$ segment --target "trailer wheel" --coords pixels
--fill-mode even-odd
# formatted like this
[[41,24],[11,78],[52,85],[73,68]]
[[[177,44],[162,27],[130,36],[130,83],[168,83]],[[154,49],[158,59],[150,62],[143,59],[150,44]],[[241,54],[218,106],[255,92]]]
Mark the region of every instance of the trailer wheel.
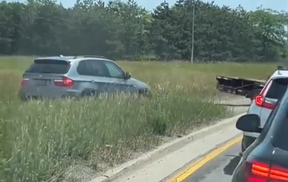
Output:
[[258,95],[261,91],[263,89],[253,89],[252,91],[248,92],[247,96],[245,97],[250,98],[251,101],[253,101],[256,95]]

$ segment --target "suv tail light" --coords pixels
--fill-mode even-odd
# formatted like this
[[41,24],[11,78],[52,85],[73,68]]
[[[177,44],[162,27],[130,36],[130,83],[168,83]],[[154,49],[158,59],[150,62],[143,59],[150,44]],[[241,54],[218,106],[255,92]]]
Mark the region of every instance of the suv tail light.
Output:
[[74,83],[75,82],[71,79],[66,77],[61,78],[63,79],[56,79],[55,78],[54,83],[56,86],[65,87],[73,87]]
[[260,94],[255,97],[255,103],[257,106],[269,109],[274,109],[275,107],[275,105],[267,102],[265,100],[265,96],[267,93],[271,85],[273,80],[271,80],[264,86],[263,90],[260,93]]
[[272,165],[271,166],[268,164],[257,161],[254,160],[254,161],[246,163],[246,179],[250,182],[288,182],[288,169]]
[[23,78],[21,82],[21,85],[26,85],[28,83],[29,79],[27,78]]

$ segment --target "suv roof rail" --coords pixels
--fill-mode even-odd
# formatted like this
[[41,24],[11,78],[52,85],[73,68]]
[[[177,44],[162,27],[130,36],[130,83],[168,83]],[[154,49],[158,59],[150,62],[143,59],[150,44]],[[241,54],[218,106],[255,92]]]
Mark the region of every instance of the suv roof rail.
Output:
[[75,59],[79,57],[90,58],[105,58],[107,57],[96,55],[76,55],[78,56],[74,56],[74,60]]
[[277,71],[278,75],[282,75],[280,71],[288,71],[288,68],[286,67],[281,66],[277,66]]
[[288,70],[288,68],[287,67],[279,66],[278,65],[277,70],[281,70],[279,71],[284,70]]

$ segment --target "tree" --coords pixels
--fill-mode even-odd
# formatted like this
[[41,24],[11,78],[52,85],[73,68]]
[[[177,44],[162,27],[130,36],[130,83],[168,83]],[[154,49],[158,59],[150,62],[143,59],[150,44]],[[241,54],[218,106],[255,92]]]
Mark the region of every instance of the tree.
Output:
[[251,12],[250,13],[250,20],[253,24],[252,25],[254,28],[255,33],[257,37],[261,40],[261,49],[259,50],[259,54],[263,57],[273,59],[277,56],[278,56],[284,53],[284,50],[287,38],[287,33],[285,29],[285,26],[287,26],[288,21],[286,13],[282,12],[278,12],[270,9],[262,9],[261,7],[256,10],[257,11]]
[[[14,54],[29,55],[52,55],[65,54],[69,55],[84,54],[92,54],[103,55],[115,59],[138,60],[142,58],[156,58],[160,60],[190,60],[192,41],[192,19],[195,19],[195,32],[194,57],[196,61],[228,61],[232,62],[263,61],[276,61],[288,55],[287,46],[287,32],[284,27],[288,24],[287,12],[279,12],[261,8],[254,11],[246,11],[240,6],[235,9],[225,6],[221,7],[211,2],[205,2],[198,0],[179,0],[171,6],[165,1],[155,8],[153,12],[149,12],[137,4],[136,0],[130,0],[123,2],[117,0],[106,3],[100,0],[78,0],[73,8],[65,8],[54,0],[28,0],[24,3],[1,1],[0,6],[0,54],[10,55]],[[195,18],[192,12],[193,6],[195,7]]]

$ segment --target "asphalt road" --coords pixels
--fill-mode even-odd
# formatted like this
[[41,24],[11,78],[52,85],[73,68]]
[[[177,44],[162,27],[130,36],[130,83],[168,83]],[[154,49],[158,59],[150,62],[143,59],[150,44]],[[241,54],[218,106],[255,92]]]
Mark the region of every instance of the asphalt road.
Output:
[[232,174],[240,159],[239,154],[240,148],[240,144],[238,144],[233,146],[220,155],[213,159],[213,160],[206,164],[201,168],[193,174],[187,178],[184,182],[221,182],[231,182]]

